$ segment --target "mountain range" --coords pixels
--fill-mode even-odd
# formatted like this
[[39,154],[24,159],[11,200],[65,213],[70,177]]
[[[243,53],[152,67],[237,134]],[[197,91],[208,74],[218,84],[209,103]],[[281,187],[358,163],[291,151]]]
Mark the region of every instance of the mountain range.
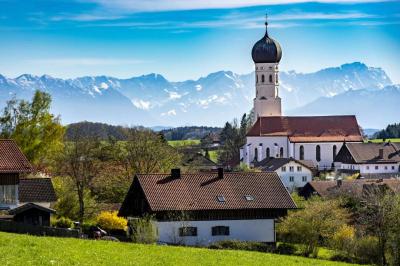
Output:
[[[0,107],[4,107],[6,101],[14,97],[29,100],[37,89],[51,93],[53,99],[52,110],[55,114],[60,114],[62,122],[66,124],[85,120],[119,125],[170,126],[196,125],[219,126],[250,111],[255,93],[254,82],[254,73],[246,74],[237,74],[230,71],[219,71],[198,79],[178,82],[171,82],[159,74],[151,74],[125,79],[106,76],[82,77],[71,79],[55,78],[47,75],[37,76],[25,74],[15,78],[8,78],[0,75]],[[280,94],[285,114],[294,115],[356,114],[362,127],[383,128],[387,123],[398,122],[400,113],[396,105],[400,102],[400,87],[393,84],[382,68],[369,67],[362,63],[355,62],[306,74],[293,71],[280,73]]]

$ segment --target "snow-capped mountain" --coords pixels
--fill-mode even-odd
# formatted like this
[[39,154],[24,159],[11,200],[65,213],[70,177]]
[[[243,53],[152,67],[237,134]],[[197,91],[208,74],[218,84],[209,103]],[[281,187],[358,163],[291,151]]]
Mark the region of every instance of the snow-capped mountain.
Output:
[[[84,120],[126,125],[143,125],[147,126],[160,125],[172,126],[189,125],[198,125],[221,126],[226,121],[231,120],[250,110],[255,93],[254,82],[254,73],[241,75],[228,71],[219,71],[197,80],[188,80],[180,82],[170,82],[161,75],[157,74],[152,74],[126,79],[120,79],[106,76],[84,77],[63,80],[46,75],[39,77],[26,74],[13,79],[0,76],[0,107],[4,106],[5,102],[14,95],[18,98],[29,99],[37,89],[49,92],[53,97],[53,112],[61,115],[62,123],[70,123]],[[348,91],[369,89],[379,94],[385,86],[392,84],[389,78],[382,69],[368,67],[361,63],[352,63],[333,68],[329,68],[313,73],[303,74],[292,71],[280,73],[280,80],[281,84],[280,95],[282,99],[283,108],[286,113],[312,102],[321,97],[332,97]]]

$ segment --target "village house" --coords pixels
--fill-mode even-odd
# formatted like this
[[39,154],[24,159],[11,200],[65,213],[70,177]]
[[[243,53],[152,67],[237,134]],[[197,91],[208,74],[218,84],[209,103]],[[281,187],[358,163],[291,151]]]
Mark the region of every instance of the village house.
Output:
[[281,109],[281,99],[279,95],[279,82],[278,77],[279,65],[282,55],[282,50],[278,42],[270,37],[267,28],[264,37],[255,43],[252,50],[252,58],[255,64],[256,95],[254,99],[254,124],[246,136],[246,144],[240,149],[240,160],[249,166],[268,157],[283,158],[294,158],[298,160],[312,160],[319,170],[333,170],[333,161],[344,142],[362,142],[363,140],[356,117],[352,115],[318,116],[283,116]]
[[306,198],[313,196],[318,196],[323,198],[327,198],[347,195],[350,196],[362,197],[371,187],[376,186],[384,187],[395,193],[400,193],[400,180],[394,178],[388,179],[365,179],[345,180],[339,179],[337,180],[324,181],[320,180],[316,181],[312,181],[306,184],[299,192],[300,195]]
[[0,210],[8,211],[9,215],[2,216],[0,218],[13,219],[16,221],[36,225],[50,225],[50,214],[55,212],[50,207],[56,200],[55,192],[50,178],[29,178],[26,176],[34,170],[32,166],[13,140],[3,139],[0,142]]
[[387,142],[385,143],[346,143],[341,149],[335,159],[335,164],[337,167],[338,172],[344,175],[349,175],[358,174],[366,178],[379,178],[400,176],[400,143],[395,143]]
[[295,209],[296,205],[278,176],[275,172],[230,172],[224,173],[223,169],[219,167],[218,172],[202,172],[190,174],[181,174],[179,169],[172,169],[170,174],[140,174],[136,175],[119,212],[119,216],[130,217],[142,217],[148,214],[155,216],[160,242],[189,245],[208,245],[217,241],[231,239],[229,240],[253,241],[275,243],[275,224],[277,218],[286,215],[288,209]]
[[254,163],[254,167],[266,172],[271,171],[276,172],[281,179],[286,188],[290,191],[293,191],[303,187],[309,182],[312,181],[313,173],[315,168],[312,161],[304,161],[297,160],[293,158],[266,158],[261,161]]

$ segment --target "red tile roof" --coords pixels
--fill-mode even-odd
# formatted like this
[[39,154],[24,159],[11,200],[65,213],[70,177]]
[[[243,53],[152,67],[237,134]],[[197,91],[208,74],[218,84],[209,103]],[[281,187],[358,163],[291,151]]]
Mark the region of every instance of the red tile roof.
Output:
[[33,168],[25,156],[19,148],[14,140],[8,139],[0,139],[0,173],[13,173],[32,172]]
[[[218,178],[217,173],[208,173],[182,174],[180,179],[174,179],[168,174],[145,174],[136,176],[144,192],[146,198],[152,211],[202,210],[269,209],[287,209],[296,208],[296,206],[277,174],[273,172],[268,172],[258,173],[251,172],[247,173],[225,173],[222,179]],[[254,197],[254,201],[249,201],[245,199],[246,194]],[[223,196],[226,201],[221,203],[217,199],[218,196]]]
[[246,136],[287,136],[291,142],[341,142],[345,141],[350,142],[358,142],[363,141],[355,115],[347,115],[345,116],[306,116],[302,117],[290,116],[260,117],[249,131]]
[[57,199],[52,182],[50,178],[21,178],[20,181],[18,194],[20,203],[29,202],[55,202]]

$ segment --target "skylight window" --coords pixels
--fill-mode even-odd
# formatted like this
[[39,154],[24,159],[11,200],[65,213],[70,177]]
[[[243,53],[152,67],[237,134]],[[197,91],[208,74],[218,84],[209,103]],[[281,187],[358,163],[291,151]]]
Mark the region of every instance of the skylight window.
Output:
[[254,201],[254,197],[251,195],[245,195],[245,199],[248,201]]
[[220,202],[225,202],[226,201],[224,196],[220,195],[222,196],[217,196],[217,200]]

